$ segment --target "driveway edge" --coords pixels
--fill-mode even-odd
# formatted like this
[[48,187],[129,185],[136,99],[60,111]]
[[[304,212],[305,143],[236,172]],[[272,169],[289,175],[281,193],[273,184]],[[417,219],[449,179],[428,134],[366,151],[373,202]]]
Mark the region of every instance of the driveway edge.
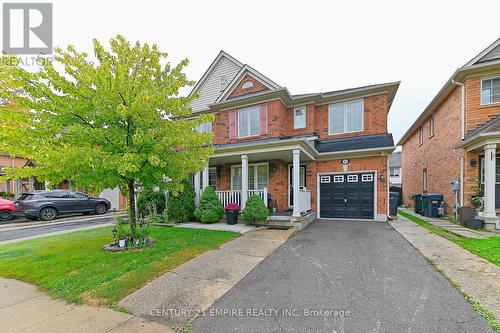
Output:
[[477,302],[494,315],[496,319],[500,318],[500,268],[486,260],[466,250],[452,242],[429,231],[415,223],[403,217],[398,215],[398,220],[392,221],[389,224],[400,234],[417,250],[441,273],[450,281],[452,285],[459,289],[468,301],[472,303]]

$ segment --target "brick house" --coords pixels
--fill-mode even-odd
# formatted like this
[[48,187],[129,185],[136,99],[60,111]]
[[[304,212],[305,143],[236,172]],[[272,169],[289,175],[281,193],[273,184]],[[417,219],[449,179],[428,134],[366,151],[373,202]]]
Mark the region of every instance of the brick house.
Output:
[[[484,210],[481,214],[489,229],[500,228],[496,213],[500,208],[500,158],[495,148],[500,142],[500,38],[459,69],[458,68],[397,144],[403,146],[403,181],[404,203],[411,204],[411,194],[432,192],[443,194],[447,205],[447,214],[452,212],[456,202],[457,206],[472,206],[472,198],[477,195],[484,196]],[[455,180],[460,184],[458,192],[451,189],[450,183]]]
[[222,203],[234,202],[243,205],[250,194],[258,194],[273,212],[271,218],[289,223],[313,217],[386,220],[388,211],[388,172],[387,157],[395,148],[392,136],[387,130],[387,117],[400,82],[374,85],[330,92],[291,95],[289,91],[254,69],[221,51],[191,92],[200,96],[191,104],[193,116],[205,113],[215,114],[215,122],[201,125],[199,131],[212,131],[215,150],[203,172],[196,174],[194,180],[197,202],[204,187],[213,185]]

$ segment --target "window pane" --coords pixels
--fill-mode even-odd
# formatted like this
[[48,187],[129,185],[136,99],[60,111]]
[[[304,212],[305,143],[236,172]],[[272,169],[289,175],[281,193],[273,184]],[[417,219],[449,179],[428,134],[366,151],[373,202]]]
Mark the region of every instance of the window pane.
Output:
[[248,189],[250,190],[254,190],[255,188],[255,167],[253,166],[249,166],[248,169]]
[[259,109],[258,107],[254,107],[249,111],[250,115],[250,135],[256,135],[260,134],[260,121],[259,116],[260,114]]
[[338,104],[336,105],[330,105],[329,121],[330,133],[331,134],[343,133],[344,131],[344,105],[342,104]]
[[495,83],[492,88],[491,102],[493,103],[500,102],[500,80],[498,84],[499,85],[495,85]]
[[247,121],[247,112],[244,110],[239,110],[238,115],[238,129],[239,137],[244,137],[248,136]]
[[294,128],[305,128],[306,126],[306,113],[305,109],[296,109],[295,112],[295,120],[294,118],[295,123],[293,124],[295,124]]
[[232,170],[231,174],[232,180],[232,190],[241,190],[242,187],[241,182],[241,167],[232,167],[231,170]]
[[358,101],[354,102],[346,103],[346,132],[360,131],[362,130],[363,114],[363,108],[362,101]]
[[212,188],[216,189],[217,177],[217,169],[216,167],[212,167],[210,168],[209,169],[209,186],[214,187]]
[[484,80],[482,81],[481,100],[481,104],[486,104],[491,103],[491,88],[492,80]]
[[257,185],[258,189],[264,189],[264,187],[268,187],[268,166],[266,165],[260,165],[258,166],[257,175]]

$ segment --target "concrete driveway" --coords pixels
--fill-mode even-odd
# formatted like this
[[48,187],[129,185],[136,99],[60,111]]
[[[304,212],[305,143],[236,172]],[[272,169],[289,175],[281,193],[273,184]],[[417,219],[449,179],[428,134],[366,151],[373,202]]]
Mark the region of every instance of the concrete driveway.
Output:
[[421,332],[494,332],[485,320],[477,314],[459,292],[439,273],[401,236],[387,224],[375,222],[345,221],[316,221],[306,229],[286,242],[231,289],[200,318],[193,323],[194,332]]

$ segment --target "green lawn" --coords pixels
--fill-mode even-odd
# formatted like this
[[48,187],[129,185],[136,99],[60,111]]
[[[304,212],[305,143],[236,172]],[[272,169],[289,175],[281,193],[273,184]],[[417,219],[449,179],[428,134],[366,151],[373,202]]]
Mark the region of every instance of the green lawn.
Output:
[[230,232],[161,227],[152,227],[152,235],[156,240],[156,246],[136,251],[129,251],[112,253],[102,250],[102,246],[112,240],[111,227],[106,227],[32,240],[0,246],[0,276],[17,279],[36,284],[53,296],[73,302],[115,307],[117,301],[155,278],[202,253],[210,249],[217,248],[224,243],[238,236],[238,234]]
[[445,238],[489,261],[498,266],[500,266],[500,237],[493,237],[486,239],[472,239],[459,236],[450,232],[443,228],[434,226],[426,221],[413,216],[398,209],[398,214],[420,225],[428,230]]

